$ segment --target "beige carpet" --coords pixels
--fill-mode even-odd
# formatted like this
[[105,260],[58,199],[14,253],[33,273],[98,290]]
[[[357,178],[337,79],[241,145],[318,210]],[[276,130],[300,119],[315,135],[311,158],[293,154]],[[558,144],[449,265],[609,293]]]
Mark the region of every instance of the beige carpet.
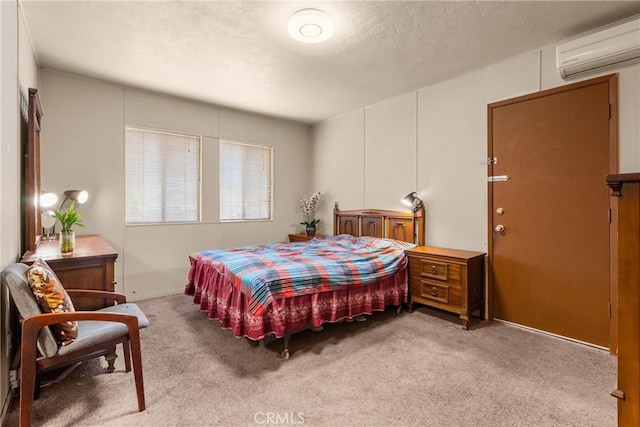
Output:
[[[275,425],[326,426],[616,426],[616,401],[608,395],[616,383],[616,359],[603,351],[493,322],[475,322],[472,330],[465,331],[449,316],[422,307],[413,313],[389,311],[369,316],[368,321],[328,325],[323,332],[304,331],[293,336],[290,343],[291,359],[280,359],[282,341],[276,340],[263,347],[253,347],[244,339],[236,339],[216,321],[209,320],[187,296],[178,295],[138,302],[151,321],[151,326],[142,331],[143,358],[147,411],[137,413],[133,375],[124,373],[121,358],[116,364],[117,371],[107,375],[101,371],[102,359],[85,363],[61,382],[43,389],[41,397],[34,405],[34,426],[271,426]],[[17,426],[17,402],[8,417],[8,426]]]

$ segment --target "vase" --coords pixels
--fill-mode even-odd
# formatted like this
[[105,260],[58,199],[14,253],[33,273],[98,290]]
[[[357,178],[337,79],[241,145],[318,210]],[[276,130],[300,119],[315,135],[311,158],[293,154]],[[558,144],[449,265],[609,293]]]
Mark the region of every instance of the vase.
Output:
[[316,231],[316,226],[314,225],[307,225],[305,230],[307,236],[314,236]]
[[70,255],[73,253],[75,245],[75,232],[72,230],[64,230],[60,232],[59,241],[60,239],[60,250],[62,255]]

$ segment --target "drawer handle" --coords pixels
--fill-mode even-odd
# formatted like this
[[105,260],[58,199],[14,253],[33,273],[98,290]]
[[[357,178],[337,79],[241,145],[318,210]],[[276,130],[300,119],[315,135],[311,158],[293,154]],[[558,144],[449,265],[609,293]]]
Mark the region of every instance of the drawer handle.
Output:
[[438,291],[436,287],[434,287],[436,286],[432,287],[431,292],[432,296],[436,296],[438,295]]
[[438,270],[436,266],[434,264],[433,266],[432,264],[431,269],[432,274],[437,274]]

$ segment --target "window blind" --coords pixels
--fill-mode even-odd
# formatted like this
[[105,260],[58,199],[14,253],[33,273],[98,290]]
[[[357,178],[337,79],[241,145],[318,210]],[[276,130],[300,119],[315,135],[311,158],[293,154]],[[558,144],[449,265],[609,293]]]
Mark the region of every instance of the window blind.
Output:
[[132,224],[139,223],[190,222],[199,222],[200,206],[200,151],[201,137],[127,127],[126,132],[126,223]]
[[220,220],[267,220],[272,218],[272,157],[273,147],[224,140],[220,140]]

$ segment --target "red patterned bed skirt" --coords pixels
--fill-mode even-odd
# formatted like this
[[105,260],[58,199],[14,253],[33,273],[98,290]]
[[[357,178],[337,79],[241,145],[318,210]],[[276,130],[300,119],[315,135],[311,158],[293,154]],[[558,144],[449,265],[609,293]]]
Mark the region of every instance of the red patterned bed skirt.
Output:
[[248,298],[233,283],[230,277],[222,275],[208,264],[197,265],[196,259],[192,259],[188,282],[185,289],[185,294],[194,296],[194,303],[199,304],[202,311],[206,311],[210,319],[218,319],[224,329],[231,329],[235,336],[259,340],[270,334],[278,338],[308,327],[320,327],[324,322],[331,323],[336,322],[363,314],[370,314],[374,311],[383,311],[389,305],[397,306],[408,301],[408,280],[407,267],[390,277],[370,284],[346,287],[342,289],[280,299],[271,304],[261,316],[250,314]]

